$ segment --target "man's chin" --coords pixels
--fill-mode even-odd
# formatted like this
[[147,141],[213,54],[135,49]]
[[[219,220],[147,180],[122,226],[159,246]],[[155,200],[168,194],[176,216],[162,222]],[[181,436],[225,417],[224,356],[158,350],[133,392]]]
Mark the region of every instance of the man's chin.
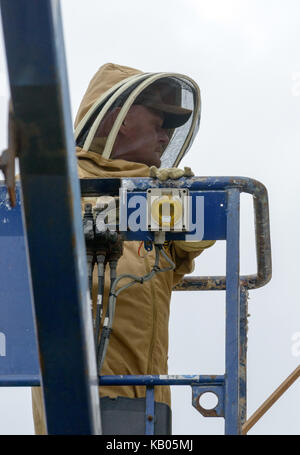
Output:
[[150,167],[153,166],[157,166],[155,167],[159,168],[161,164],[161,161],[159,157],[156,159],[154,159],[150,161],[150,159],[148,163],[144,163],[146,164]]
[[152,156],[147,156],[147,154],[139,153],[138,155],[136,152],[132,153],[127,153],[116,155],[118,154],[114,154],[112,157],[114,159],[122,159],[127,161],[134,162],[147,165],[147,166],[152,167],[150,166],[155,166],[159,168],[161,164],[161,152],[157,153],[159,152],[152,153]]
[[152,157],[150,166],[157,166],[155,167],[159,168],[161,164],[161,156],[162,154],[160,149],[159,151],[155,152],[156,153],[152,155],[154,156]]

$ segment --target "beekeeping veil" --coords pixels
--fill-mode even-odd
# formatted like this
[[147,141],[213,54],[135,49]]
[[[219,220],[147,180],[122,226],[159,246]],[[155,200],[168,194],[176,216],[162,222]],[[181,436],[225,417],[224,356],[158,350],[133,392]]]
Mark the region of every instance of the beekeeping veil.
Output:
[[142,105],[163,113],[164,119],[162,127],[166,129],[170,139],[169,143],[162,152],[161,159],[161,167],[177,167],[183,157],[191,146],[199,128],[201,104],[199,87],[192,79],[184,75],[173,73],[142,73],[135,69],[113,64],[106,64],[101,67],[93,78],[81,103],[75,123],[75,134],[76,144],[84,150],[88,151],[92,142],[101,129],[101,124],[105,119],[106,114],[116,108],[120,108],[116,119],[107,137],[102,155],[105,158],[110,158],[113,147],[120,128],[128,112],[132,105]]

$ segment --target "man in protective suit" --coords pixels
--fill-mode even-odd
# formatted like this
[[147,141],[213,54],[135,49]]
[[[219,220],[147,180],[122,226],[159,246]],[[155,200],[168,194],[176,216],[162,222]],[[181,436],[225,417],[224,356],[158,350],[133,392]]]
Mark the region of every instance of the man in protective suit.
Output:
[[[200,93],[197,84],[187,76],[170,73],[144,73],[135,69],[110,63],[102,66],[92,79],[81,103],[75,122],[76,154],[78,161],[79,178],[130,177],[151,177],[163,180],[193,175],[189,168],[181,170],[176,167],[191,145],[198,129],[200,117]],[[169,311],[172,288],[187,274],[191,273],[194,267],[193,259],[215,242],[211,241],[192,242],[174,241],[164,245],[164,251],[175,264],[175,269],[155,274],[152,279],[141,284],[137,283],[124,291],[118,297],[110,341],[101,372],[102,375],[149,375],[168,374],[168,333]],[[108,434],[139,434],[144,432],[145,386],[100,386],[103,433]],[[117,276],[125,273],[142,277],[150,272],[155,260],[155,251],[141,253],[140,242],[127,241],[117,267]],[[165,386],[156,386],[155,391],[156,415],[156,433],[171,433],[170,388]],[[34,422],[36,434],[46,434],[41,388],[32,388]],[[105,316],[109,290],[109,276],[105,275],[104,304],[103,313]],[[97,288],[97,273],[94,269],[93,305],[96,306]],[[169,262],[161,255],[160,268],[169,268]],[[84,203],[96,204],[95,198],[85,198]]]

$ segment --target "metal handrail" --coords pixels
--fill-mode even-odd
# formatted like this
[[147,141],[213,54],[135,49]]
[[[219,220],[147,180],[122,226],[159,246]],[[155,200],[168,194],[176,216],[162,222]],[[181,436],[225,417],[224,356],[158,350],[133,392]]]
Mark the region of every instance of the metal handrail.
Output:
[[[240,276],[240,284],[247,289],[255,289],[264,286],[270,281],[272,274],[271,249],[269,218],[269,212],[268,195],[267,190],[263,184],[257,180],[244,177],[193,177],[191,178],[181,178],[177,180],[169,180],[162,182],[156,179],[144,178],[100,179],[81,179],[81,186],[82,196],[95,196],[101,194],[117,194],[120,186],[131,191],[145,191],[149,188],[169,187],[172,188],[186,188],[192,191],[225,191],[231,188],[237,188],[241,191],[253,195],[255,223],[256,242],[257,274]],[[178,284],[173,289],[177,291],[196,290],[226,290],[226,276],[193,276],[191,277],[186,277]]]
[[[268,193],[264,185],[260,182],[253,179],[242,177],[231,177],[211,178],[201,179],[197,184],[197,190],[211,189],[218,190],[226,190],[230,188],[239,188],[241,192],[252,194],[254,207],[256,247],[257,269],[257,274],[240,276],[240,285],[248,289],[255,289],[264,286],[271,280],[272,274],[271,247],[270,235]],[[202,277],[194,276],[184,278],[173,290],[226,290],[226,276],[204,276]],[[205,187],[209,184],[209,188]],[[196,188],[189,188],[195,190]]]

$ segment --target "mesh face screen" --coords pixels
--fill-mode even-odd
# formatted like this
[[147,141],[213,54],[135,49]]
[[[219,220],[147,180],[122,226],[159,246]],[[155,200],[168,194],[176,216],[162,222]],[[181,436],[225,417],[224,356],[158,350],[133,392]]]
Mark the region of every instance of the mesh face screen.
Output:
[[[118,89],[114,90],[109,96],[105,97],[101,104],[95,110],[86,123],[84,127],[80,133],[76,141],[76,145],[82,147],[91,127],[107,102],[111,99]],[[122,106],[129,95],[140,83],[142,81],[138,81],[130,87],[122,92],[122,93],[116,100],[109,109],[110,112],[113,108]],[[146,73],[143,79],[148,78]]]
[[[163,154],[161,158],[161,167],[173,167],[176,160],[190,131],[193,119],[193,113],[187,122],[174,130],[171,135],[170,141]],[[194,111],[196,103],[196,95],[195,90],[191,83],[183,79],[173,78],[168,78],[175,82],[180,89],[180,106],[187,109]],[[187,148],[181,158],[186,154],[192,143],[197,133],[199,128],[200,118],[200,113],[199,113],[189,146]]]
[[[165,107],[179,107],[190,110],[192,112],[187,121],[182,125],[172,129],[165,129],[169,137],[169,142],[161,148],[161,167],[174,167],[175,161],[177,166],[181,160],[191,146],[199,128],[200,118],[200,108],[196,115],[196,121],[194,121],[194,116],[195,110],[199,104],[198,93],[192,82],[182,77],[169,76],[160,78],[145,88],[141,93],[137,93],[132,100],[131,105],[142,105],[155,108],[155,106]],[[153,74],[145,74],[145,77],[135,82],[129,87],[124,90],[124,87],[119,88],[120,95],[112,102],[97,129],[96,136],[103,137],[107,137],[107,128],[105,125],[109,113],[116,109],[120,110],[135,89],[148,78]],[[82,146],[89,132],[89,130],[106,104],[111,102],[116,90],[110,96],[105,99],[88,120],[77,140],[77,145]],[[176,115],[167,111],[163,113],[165,120],[171,115]],[[186,140],[189,135],[189,139],[186,145]],[[182,150],[185,143],[185,147],[184,153]],[[154,106],[150,106],[152,101]]]

